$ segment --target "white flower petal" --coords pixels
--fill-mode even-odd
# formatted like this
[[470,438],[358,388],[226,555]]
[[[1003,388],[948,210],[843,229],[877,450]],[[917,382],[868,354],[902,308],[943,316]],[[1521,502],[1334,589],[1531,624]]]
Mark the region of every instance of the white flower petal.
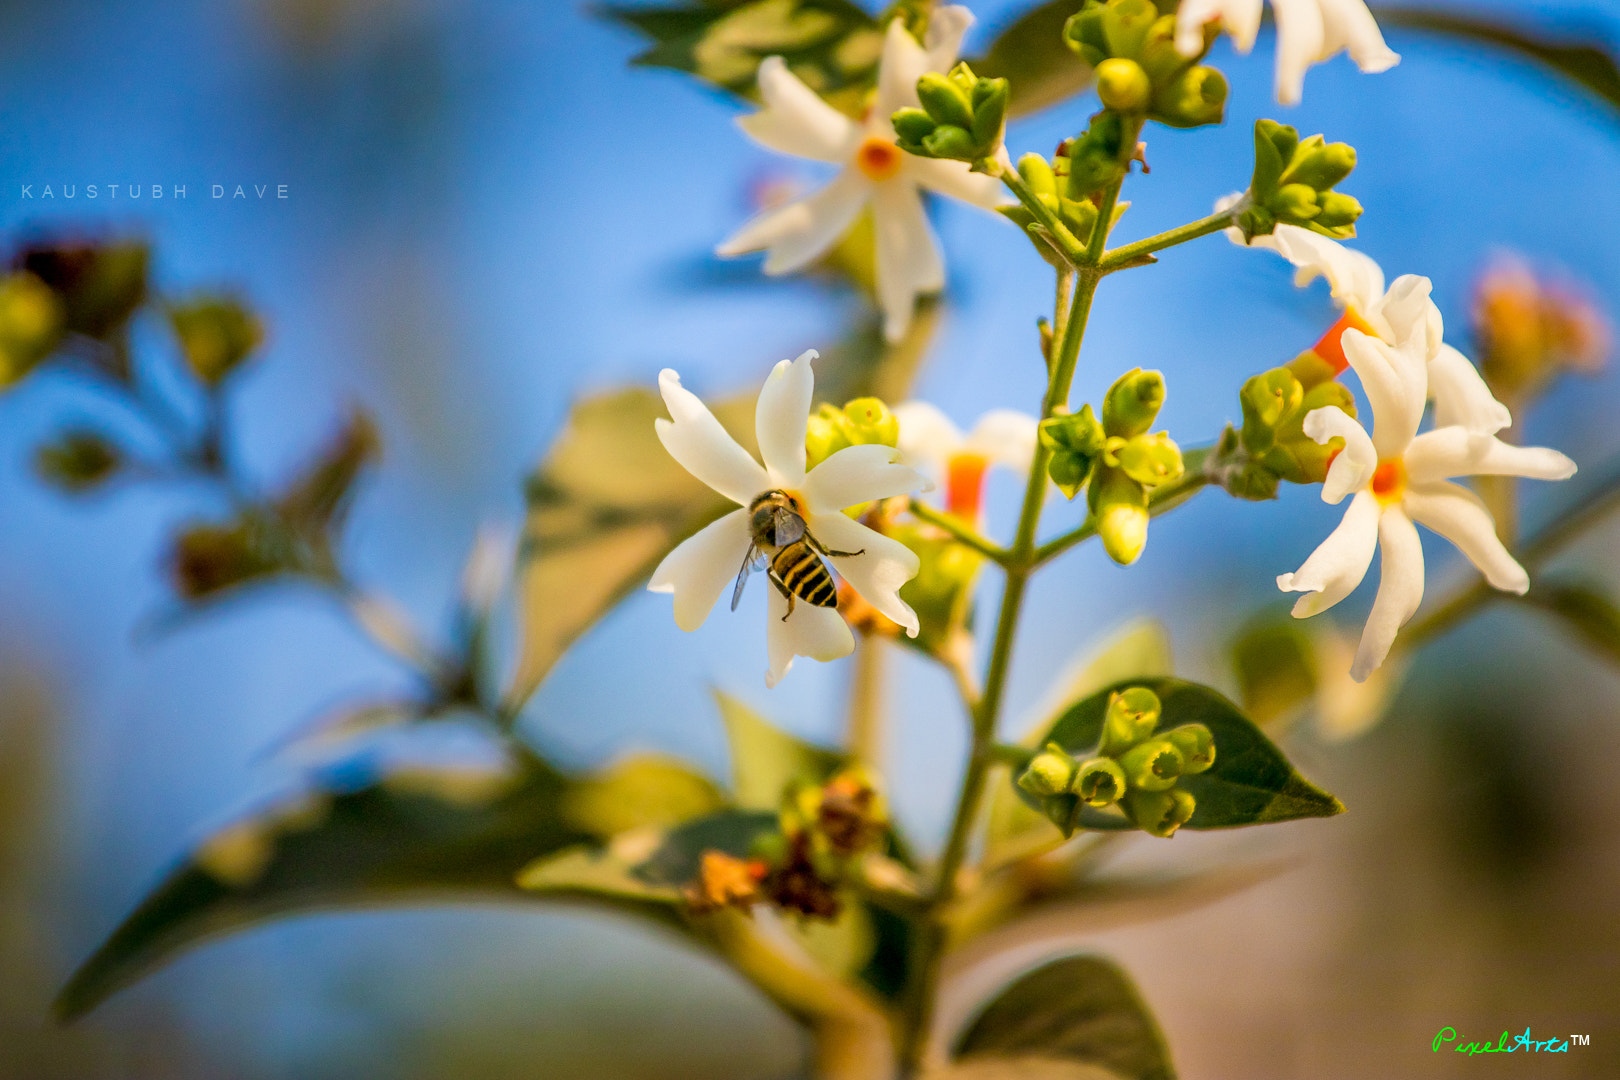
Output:
[[661,392],[672,419],[655,421],[656,432],[666,449],[688,472],[714,490],[743,506],[770,486],[766,472],[726,431],[701,400],[681,385],[679,375],[670,368],[660,372],[659,383]]
[[1260,0],[1184,0],[1177,10],[1177,26],[1176,43],[1178,51],[1185,57],[1195,57],[1203,51],[1204,39],[1204,25],[1219,19],[1232,39],[1234,50],[1244,55],[1252,49],[1261,22],[1263,5]]
[[878,299],[885,316],[885,337],[891,343],[900,341],[909,327],[916,296],[937,291],[944,286],[944,264],[917,187],[902,180],[874,186],[875,255]]
[[702,625],[725,588],[734,581],[749,551],[751,543],[747,509],[737,509],[720,518],[684,541],[666,556],[653,573],[648,586],[649,591],[674,594],[674,620],[683,631],[694,631]]
[[995,409],[982,415],[967,438],[965,449],[981,455],[991,462],[1014,470],[1027,472],[1033,459],[1038,441],[1038,421],[1030,415],[1013,410]]
[[1382,558],[1378,592],[1363,633],[1351,671],[1352,678],[1358,682],[1364,681],[1385,660],[1400,628],[1418,609],[1424,590],[1424,564],[1420,538],[1413,523],[1398,507],[1385,509],[1379,521],[1378,540]]
[[1510,410],[1495,398],[1479,372],[1467,358],[1452,346],[1443,344],[1429,363],[1429,389],[1434,402],[1434,421],[1436,428],[1459,426],[1474,434],[1490,435],[1512,425]]
[[949,70],[955,63],[960,54],[963,37],[976,20],[968,8],[959,4],[935,8],[931,13],[925,35],[925,51],[929,70],[941,72]]
[[985,209],[993,209],[1016,201],[1000,181],[985,174],[973,172],[967,162],[909,157],[906,163],[907,174],[915,182],[933,191]]
[[758,87],[764,105],[759,111],[738,118],[737,123],[748,135],[766,147],[789,155],[846,165],[860,140],[861,129],[855,122],[829,105],[789,70],[781,57],[771,56],[762,61],[758,73]]
[[1461,476],[1505,475],[1548,480],[1566,479],[1576,472],[1576,464],[1562,453],[1546,447],[1521,447],[1506,443],[1492,435],[1473,435],[1464,428],[1455,426],[1430,430],[1415,438],[1404,456],[1410,482],[1418,484]]
[[716,249],[718,256],[729,257],[765,249],[769,252],[763,269],[770,275],[786,274],[802,268],[836,243],[853,222],[868,199],[872,185],[857,168],[848,168],[819,190],[804,198],[757,215]]
[[1280,104],[1297,105],[1302,96],[1304,76],[1309,67],[1323,58],[1324,22],[1318,0],[1271,0],[1277,29],[1277,52],[1275,72],[1275,94]]
[[1380,330],[1380,334],[1387,343],[1394,345],[1402,344],[1415,335],[1423,338],[1425,359],[1432,358],[1440,347],[1443,336],[1443,319],[1438,307],[1431,301],[1432,284],[1430,279],[1417,275],[1401,275],[1390,287],[1387,293],[1369,310],[1363,312],[1369,323]]
[[806,458],[806,430],[814,389],[814,375],[810,363],[820,355],[813,349],[807,350],[794,360],[783,360],[775,365],[762,388],[756,404],[756,437],[764,464],[774,486],[796,490],[804,482]]
[[790,669],[795,656],[806,656],[822,662],[838,659],[853,652],[855,644],[853,634],[836,608],[822,608],[797,600],[789,616],[787,602],[779,590],[772,586],[767,606],[767,645],[769,668],[766,677],[767,688],[773,688]]
[[1374,421],[1372,439],[1381,460],[1400,456],[1412,439],[1421,420],[1427,395],[1427,363],[1422,339],[1416,338],[1394,346],[1354,329],[1346,329],[1341,340],[1347,360],[1358,376],[1372,409]]
[[1277,584],[1281,591],[1307,593],[1295,603],[1292,613],[1295,618],[1305,618],[1330,608],[1348,596],[1364,578],[1376,546],[1381,509],[1375,497],[1363,491],[1353,499],[1339,524],[1295,573],[1278,575]]
[[1337,504],[1348,494],[1365,489],[1377,468],[1378,456],[1371,440],[1359,423],[1336,405],[1313,410],[1303,421],[1304,433],[1318,443],[1325,445],[1335,436],[1345,439],[1345,447],[1334,459],[1328,470],[1323,486],[1322,500],[1330,504]]
[[930,403],[922,401],[911,401],[900,404],[894,411],[899,424],[898,446],[904,459],[914,467],[942,472],[951,456],[961,449],[965,440],[964,435],[942,411]]
[[809,518],[810,533],[827,549],[863,553],[855,556],[830,559],[840,576],[871,605],[915,637],[919,631],[919,622],[915,613],[899,596],[899,589],[919,572],[919,557],[902,543],[837,513],[821,513]]
[[1402,505],[1413,519],[1451,542],[1478,568],[1494,588],[1523,595],[1529,587],[1529,575],[1507,550],[1498,537],[1490,513],[1481,499],[1469,489],[1447,482],[1408,486]]
[[915,84],[921,75],[930,70],[928,54],[905,28],[903,19],[895,17],[887,28],[880,64],[877,90],[869,125],[885,133],[893,132],[889,119],[900,108],[920,106]]
[[838,514],[844,509],[871,501],[928,489],[932,486],[925,477],[908,465],[901,463],[902,451],[878,443],[846,447],[829,456],[804,478],[802,490],[810,511],[817,514]]
[[1320,275],[1329,283],[1332,297],[1343,306],[1351,307],[1363,315],[1373,310],[1385,296],[1384,275],[1376,261],[1364,253],[1347,247],[1332,239],[1298,226],[1278,224],[1269,245],[1262,245],[1257,237],[1254,246],[1268,246],[1289,260],[1297,269],[1295,280],[1296,286],[1303,287]]
[[1377,73],[1385,71],[1399,63],[1400,57],[1388,47],[1371,12],[1363,0],[1319,0],[1325,27],[1325,54],[1330,55],[1347,48],[1354,63],[1363,73]]

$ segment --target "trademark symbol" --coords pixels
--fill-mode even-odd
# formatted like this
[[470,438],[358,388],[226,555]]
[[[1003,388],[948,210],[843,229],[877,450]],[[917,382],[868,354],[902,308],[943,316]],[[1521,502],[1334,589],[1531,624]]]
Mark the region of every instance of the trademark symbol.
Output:
[[1589,1045],[1589,1035],[1572,1035],[1570,1039],[1571,1045]]

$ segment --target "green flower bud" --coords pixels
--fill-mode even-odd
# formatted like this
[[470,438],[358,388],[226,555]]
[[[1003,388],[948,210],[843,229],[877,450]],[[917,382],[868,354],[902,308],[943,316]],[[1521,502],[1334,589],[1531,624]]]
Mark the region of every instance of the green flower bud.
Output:
[[118,447],[96,432],[80,430],[66,432],[57,439],[40,447],[36,454],[35,464],[38,475],[47,482],[67,492],[80,493],[99,486],[117,472],[122,464],[122,455]]
[[907,107],[897,111],[890,117],[900,145],[905,149],[912,150],[920,145],[923,139],[933,132],[939,124],[922,109]]
[[992,153],[1001,142],[1010,92],[1010,83],[1004,78],[976,80],[969,100],[973,111],[973,121],[970,130],[979,147],[981,157]]
[[1215,758],[1215,748],[1213,735],[1209,728],[1202,724],[1195,723],[1176,727],[1165,733],[1164,737],[1172,743],[1182,755],[1182,775],[1191,775],[1204,772],[1213,765]]
[[1056,177],[1049,161],[1043,156],[1037,153],[1029,153],[1021,156],[1017,164],[1018,172],[1028,187],[1038,196],[1048,196],[1055,199],[1058,193]]
[[1212,66],[1196,65],[1182,72],[1160,89],[1153,99],[1152,118],[1173,127],[1188,128],[1221,123],[1229,90],[1224,75]]
[[1244,420],[1242,432],[1244,445],[1251,453],[1260,454],[1269,449],[1276,440],[1276,428],[1297,411],[1304,397],[1304,389],[1295,375],[1286,368],[1277,368],[1252,377],[1246,381],[1239,394]]
[[1155,434],[1137,436],[1127,441],[1114,454],[1118,467],[1144,487],[1151,488],[1177,479],[1183,474],[1184,466],[1179,448],[1165,431]]
[[1051,796],[1067,793],[1076,776],[1077,762],[1055,743],[1048,743],[1045,749],[1033,757],[1017,781],[1018,786],[1036,796]]
[[1098,534],[1107,553],[1119,565],[1130,565],[1139,557],[1145,545],[1149,518],[1145,488],[1119,469],[1098,466],[1088,487],[1088,505],[1096,520]]
[[[1060,200],[1059,217],[1075,236],[1083,241],[1090,237],[1095,226],[1098,210],[1095,204],[1088,199],[1079,202],[1066,198]],[[1116,206],[1116,220],[1118,210]]]
[[1147,73],[1136,61],[1119,56],[1102,61],[1094,70],[1098,95],[1104,105],[1119,112],[1132,113],[1144,111],[1151,100],[1153,87]]
[[1093,116],[1087,129],[1081,136],[1068,141],[1066,153],[1068,174],[1067,197],[1078,201],[1105,187],[1123,175],[1128,155],[1124,147],[1124,121],[1119,114],[1106,110]]
[[1159,16],[1151,25],[1139,55],[1135,57],[1156,87],[1166,84],[1191,65],[1190,61],[1181,55],[1175,44],[1176,30],[1176,17],[1174,13],[1167,13]]
[[1297,224],[1309,221],[1320,213],[1316,190],[1304,184],[1292,183],[1281,186],[1267,203],[1280,220]]
[[827,403],[822,403],[808,418],[806,435],[807,469],[812,469],[841,449],[852,445],[849,419],[843,411]]
[[1110,0],[1106,5],[1102,22],[1102,28],[1110,55],[1117,57],[1134,57],[1138,55],[1146,41],[1150,29],[1159,16],[1157,7],[1148,0]]
[[1153,836],[1168,838],[1191,819],[1195,808],[1195,799],[1191,794],[1178,788],[1166,791],[1131,791],[1126,794],[1122,804],[1128,817],[1140,828]]
[[1171,740],[1163,736],[1147,740],[1128,750],[1117,758],[1132,788],[1145,791],[1162,791],[1171,788],[1182,773],[1185,762],[1182,753]]
[[966,130],[972,126],[973,114],[969,97],[958,84],[946,75],[935,73],[926,73],[918,79],[917,92],[922,106],[929,116],[941,125],[950,125]]
[[1102,424],[1108,435],[1127,438],[1147,432],[1156,417],[1165,397],[1165,387],[1162,375],[1159,371],[1136,368],[1118,378],[1105,397],[1102,408]]
[[1342,229],[1353,225],[1359,218],[1363,211],[1360,203],[1354,197],[1334,191],[1325,191],[1318,196],[1320,211],[1312,224],[1327,229]]
[[264,336],[262,324],[253,313],[234,300],[204,297],[168,309],[169,320],[188,365],[195,376],[206,385],[216,386],[240,364],[261,344]]
[[1088,4],[1066,21],[1063,33],[1065,43],[1089,65],[1094,68],[1111,54],[1103,24],[1106,17],[1106,6],[1101,4]]
[[875,397],[865,397],[852,400],[845,405],[843,412],[846,423],[847,436],[851,445],[877,444],[893,447],[898,444],[899,420],[883,401]]
[[1292,160],[1299,139],[1296,128],[1265,119],[1256,121],[1255,132],[1256,165],[1251,184],[1251,189],[1258,199],[1267,196],[1280,184],[1283,173]]
[[982,156],[979,145],[969,131],[954,125],[942,124],[922,140],[922,150],[926,156],[944,159],[970,161]]
[[1148,738],[1159,723],[1161,712],[1161,703],[1154,692],[1145,687],[1132,687],[1111,694],[1106,708],[1099,753],[1116,758],[1130,748]]
[[1247,240],[1252,240],[1255,236],[1270,235],[1274,230],[1277,222],[1275,216],[1263,206],[1254,205],[1239,215],[1237,223]]
[[1124,771],[1116,761],[1106,757],[1098,757],[1086,761],[1079,766],[1072,782],[1073,792],[1086,804],[1096,808],[1102,808],[1117,802],[1127,791],[1127,781]]
[[1103,452],[1105,437],[1101,424],[1095,419],[1090,406],[1086,405],[1076,414],[1054,416],[1042,421],[1038,430],[1040,441],[1053,453],[1048,468],[1049,477],[1071,501],[1086,483],[1097,460]]
[[0,280],[0,391],[18,382],[53,351],[60,339],[63,317],[62,305],[53,291],[35,275],[26,271],[19,271]]
[[1323,136],[1315,135],[1301,143],[1294,154],[1293,161],[1280,179],[1280,183],[1301,183],[1319,191],[1331,189],[1350,175],[1357,163],[1356,149],[1345,143],[1326,144]]

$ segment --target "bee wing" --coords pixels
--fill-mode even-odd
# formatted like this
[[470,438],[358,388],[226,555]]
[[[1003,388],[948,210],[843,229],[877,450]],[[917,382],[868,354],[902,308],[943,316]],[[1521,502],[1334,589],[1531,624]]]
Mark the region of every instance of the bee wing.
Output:
[[747,579],[756,566],[760,553],[758,547],[751,544],[737,576],[731,601],[730,610],[735,611],[743,594]]
[[774,542],[778,548],[785,547],[803,538],[807,530],[805,520],[799,515],[787,510],[778,510],[773,524],[774,530]]

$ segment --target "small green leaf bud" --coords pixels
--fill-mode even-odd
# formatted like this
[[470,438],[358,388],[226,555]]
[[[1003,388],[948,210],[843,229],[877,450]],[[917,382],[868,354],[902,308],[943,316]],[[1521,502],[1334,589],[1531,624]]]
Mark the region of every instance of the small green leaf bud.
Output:
[[1121,376],[1108,391],[1102,406],[1102,424],[1108,435],[1127,438],[1148,432],[1166,396],[1163,375],[1159,371],[1136,368]]
[[0,280],[0,390],[7,388],[23,378],[54,349],[60,338],[64,310],[55,292],[35,275],[27,271],[18,271]]
[[979,145],[969,131],[954,125],[941,124],[922,141],[922,150],[926,156],[943,159],[971,161],[981,156]]
[[1073,792],[1086,804],[1096,808],[1101,808],[1117,802],[1127,791],[1127,779],[1123,770],[1117,762],[1108,757],[1098,757],[1086,761],[1079,766],[1072,784]]
[[883,401],[875,397],[863,397],[848,402],[843,409],[848,440],[851,445],[877,444],[893,447],[898,444],[899,420]]
[[1267,204],[1275,213],[1280,220],[1296,223],[1307,222],[1318,215],[1321,209],[1318,203],[1316,190],[1305,184],[1291,183],[1281,186]]
[[1300,144],[1292,162],[1281,178],[1281,183],[1302,183],[1320,191],[1331,189],[1350,175],[1357,163],[1356,149],[1345,143],[1326,144],[1322,136],[1316,135]]
[[972,126],[973,116],[969,95],[956,82],[946,75],[935,73],[927,73],[920,77],[917,84],[918,97],[927,114],[939,124],[955,126],[965,131]]
[[1038,196],[1056,197],[1058,193],[1056,178],[1050,162],[1039,153],[1027,153],[1020,158],[1017,164],[1018,172],[1028,187]]
[[1117,759],[1127,778],[1131,788],[1146,791],[1164,791],[1173,786],[1182,773],[1185,762],[1182,753],[1171,740],[1163,736],[1147,740],[1128,750]]
[[202,297],[169,309],[168,316],[188,366],[199,381],[209,386],[217,385],[243,362],[262,342],[264,335],[262,324],[254,314],[239,303],[230,299]]
[[1033,757],[1017,781],[1019,787],[1037,796],[1049,796],[1067,793],[1075,778],[1077,765],[1075,759],[1054,743],[1048,743],[1045,749]]
[[1244,419],[1242,432],[1244,445],[1252,453],[1264,453],[1275,441],[1277,427],[1296,412],[1302,402],[1304,390],[1297,377],[1286,368],[1277,368],[1249,378],[1242,387],[1240,398]]
[[907,107],[896,111],[890,119],[902,148],[911,149],[921,145],[923,139],[935,130],[938,124],[927,112],[918,108]]
[[72,493],[81,493],[99,486],[117,472],[122,464],[122,455],[118,447],[96,432],[85,430],[65,432],[57,439],[40,447],[35,458],[36,471],[41,478],[62,490]]
[[1156,694],[1146,687],[1132,687],[1111,694],[1106,708],[1099,752],[1107,756],[1116,757],[1149,737],[1159,722],[1161,714],[1161,704]]
[[1195,811],[1195,799],[1191,794],[1179,788],[1166,791],[1146,791],[1134,790],[1127,793],[1122,804],[1128,817],[1140,828],[1154,836],[1168,838],[1189,821]]
[[1162,87],[1154,96],[1152,118],[1173,127],[1188,128],[1220,123],[1223,119],[1228,92],[1228,85],[1224,76],[1219,70],[1209,66],[1198,65],[1188,68]]
[[1178,726],[1165,733],[1164,738],[1168,739],[1181,753],[1183,761],[1181,771],[1183,775],[1192,775],[1204,772],[1213,765],[1215,758],[1214,736],[1206,725],[1194,723]]
[[971,132],[980,149],[980,157],[992,152],[1001,142],[1010,92],[1010,83],[1004,78],[976,80],[970,99],[973,112]]
[[1094,70],[1098,95],[1104,105],[1121,113],[1137,113],[1146,109],[1152,97],[1153,86],[1146,71],[1134,60],[1121,57],[1103,60]]
[[1176,480],[1183,474],[1184,466],[1179,447],[1165,432],[1137,436],[1129,440],[1114,454],[1119,468],[1147,489]]
[[1098,466],[1088,487],[1088,505],[1096,520],[1098,534],[1108,555],[1119,565],[1130,565],[1139,557],[1145,546],[1149,519],[1146,492],[1142,485],[1119,469]]
[[1359,218],[1363,211],[1361,204],[1354,197],[1335,191],[1324,191],[1318,198],[1320,211],[1313,221],[1314,225],[1330,229],[1338,229],[1353,225]]

